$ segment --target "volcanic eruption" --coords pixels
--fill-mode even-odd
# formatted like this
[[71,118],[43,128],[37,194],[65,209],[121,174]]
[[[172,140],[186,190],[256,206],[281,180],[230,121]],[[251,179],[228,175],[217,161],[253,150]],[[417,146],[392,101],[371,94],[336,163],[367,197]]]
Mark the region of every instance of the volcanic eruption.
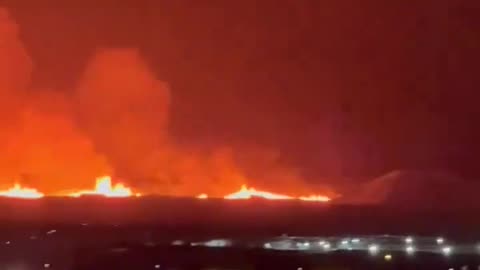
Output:
[[[109,197],[127,197],[139,193],[178,196],[202,197],[235,198],[255,196],[286,199],[295,198],[310,201],[326,201],[330,198],[323,195],[303,196],[301,194],[322,193],[307,184],[298,170],[279,163],[279,155],[265,155],[260,158],[259,152],[278,152],[268,149],[251,146],[256,149],[251,154],[244,147],[240,154],[247,162],[238,162],[239,147],[227,145],[205,146],[198,142],[178,143],[169,129],[169,117],[172,94],[166,82],[160,81],[143,58],[140,51],[134,48],[106,48],[97,50],[89,60],[77,83],[68,89],[37,88],[31,78],[32,71],[41,67],[35,66],[19,37],[18,26],[6,10],[0,8],[0,91],[2,98],[0,104],[4,118],[0,127],[0,180],[7,184],[19,183],[39,190],[25,190],[19,185],[4,191],[0,195],[19,194],[22,190],[35,197],[58,194],[65,190],[75,190],[69,195],[76,197],[86,194],[99,194]],[[236,193],[228,195],[243,185],[257,186],[263,189],[273,191],[263,192],[246,186]],[[100,178],[92,190],[92,180],[102,175],[111,175],[112,177]],[[111,185],[117,179],[126,179],[120,184]]]

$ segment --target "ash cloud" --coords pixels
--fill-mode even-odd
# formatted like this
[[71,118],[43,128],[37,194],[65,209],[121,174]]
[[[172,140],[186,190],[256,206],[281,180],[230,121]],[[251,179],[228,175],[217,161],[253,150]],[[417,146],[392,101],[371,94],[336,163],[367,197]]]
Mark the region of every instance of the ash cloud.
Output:
[[46,192],[56,192],[64,189],[73,188],[72,183],[81,187],[86,186],[98,173],[106,173],[111,172],[105,159],[95,151],[92,143],[78,128],[72,113],[72,99],[60,92],[47,89],[34,89],[30,88],[33,63],[20,39],[18,26],[11,17],[6,9],[0,8],[0,64],[0,105],[2,116],[2,124],[0,128],[0,182],[2,186],[10,186],[14,181],[34,186]]
[[155,174],[158,165],[170,150],[167,131],[168,121],[169,91],[166,85],[155,78],[136,50],[130,49],[105,49],[97,52],[87,65],[86,70],[76,90],[75,98],[75,107],[79,121],[83,129],[96,145],[98,151],[106,155],[118,173],[130,178],[138,178],[145,179]]
[[99,49],[90,59],[72,92],[59,89],[31,89],[30,78],[34,66],[24,46],[18,36],[18,27],[5,9],[0,9],[0,88],[2,113],[5,118],[0,129],[0,187],[16,181],[30,185],[50,194],[66,190],[91,187],[96,176],[110,174],[144,193],[155,193],[190,196],[203,192],[219,196],[238,189],[240,185],[247,184],[280,192],[312,191],[302,178],[300,172],[279,162],[279,155],[274,151],[254,147],[250,150],[221,145],[210,150],[195,146],[178,145],[168,131],[171,99],[170,90],[167,84],[157,79],[137,49]]

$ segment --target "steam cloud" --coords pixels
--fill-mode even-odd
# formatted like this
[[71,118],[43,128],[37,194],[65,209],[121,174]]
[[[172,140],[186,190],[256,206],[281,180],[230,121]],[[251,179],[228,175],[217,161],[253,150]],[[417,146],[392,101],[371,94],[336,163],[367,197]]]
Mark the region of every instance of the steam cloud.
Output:
[[30,80],[33,64],[18,36],[18,26],[4,9],[0,8],[0,82],[2,124],[0,128],[0,185],[11,185],[13,181],[19,181],[48,193],[91,187],[96,176],[111,174],[146,193],[151,192],[173,195],[193,195],[204,192],[214,195],[221,195],[239,188],[241,184],[256,185],[260,188],[274,187],[275,191],[303,192],[309,189],[297,171],[280,165],[276,154],[268,150],[242,151],[240,155],[235,153],[234,148],[222,146],[208,150],[192,147],[178,146],[168,131],[170,94],[168,86],[156,78],[136,49],[101,49],[90,59],[73,92],[53,89],[31,89]]

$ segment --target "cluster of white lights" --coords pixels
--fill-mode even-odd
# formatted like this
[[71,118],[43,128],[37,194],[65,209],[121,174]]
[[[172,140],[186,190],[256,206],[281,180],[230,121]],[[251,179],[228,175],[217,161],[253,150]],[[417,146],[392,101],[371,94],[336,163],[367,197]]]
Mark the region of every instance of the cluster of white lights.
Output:
[[329,242],[322,240],[318,242],[318,245],[323,248],[323,250],[327,251],[328,250],[332,247],[331,246]]
[[308,242],[298,242],[300,243],[296,243],[297,248],[302,249],[308,249],[310,247],[310,243]]
[[455,254],[480,254],[480,244],[459,243],[458,246],[454,246],[452,242],[442,237],[419,237],[409,236],[405,237],[392,235],[381,235],[377,236],[347,237],[304,237],[284,236],[275,240],[263,243],[262,247],[266,249],[283,250],[296,250],[322,253],[326,253],[340,251],[349,251],[353,250],[366,252],[372,256],[379,256],[386,261],[393,260],[393,256],[398,252],[402,252],[408,256],[414,257],[419,254],[428,253],[432,253],[447,257],[450,257]]

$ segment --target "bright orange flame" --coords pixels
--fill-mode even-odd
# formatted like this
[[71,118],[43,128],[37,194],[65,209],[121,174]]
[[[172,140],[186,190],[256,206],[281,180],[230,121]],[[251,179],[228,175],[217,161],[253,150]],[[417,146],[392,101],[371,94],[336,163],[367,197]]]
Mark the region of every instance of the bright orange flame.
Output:
[[79,197],[83,195],[99,195],[107,197],[129,197],[134,195],[138,197],[140,194],[138,193],[134,194],[131,189],[127,187],[120,183],[115,184],[112,188],[111,177],[109,176],[105,176],[97,178],[95,188],[94,190],[84,190],[69,194],[69,196],[74,197]]
[[11,188],[6,190],[0,191],[0,196],[7,197],[15,198],[30,199],[36,199],[44,197],[43,193],[39,192],[35,189],[31,188],[25,188],[20,186],[22,185],[18,184],[16,184]]
[[[245,185],[242,185],[241,189],[234,193],[227,195],[223,197],[224,199],[233,200],[247,199],[256,198],[261,198],[271,200],[297,200],[313,202],[328,202],[332,199],[330,197],[323,195],[315,195],[295,197],[263,191],[259,191],[254,188],[249,188]],[[206,194],[202,193],[195,198],[202,199],[207,199],[210,197]]]
[[327,202],[331,200],[328,196],[320,195],[312,195],[308,196],[303,196],[299,197],[300,200],[307,201],[325,202]]
[[[256,198],[261,198],[271,200],[297,200],[315,202],[329,202],[331,198],[324,195],[313,195],[296,197],[264,191],[259,191],[254,188],[249,188],[245,185],[242,185],[241,189],[238,191],[223,197],[225,199],[232,200],[236,200]],[[108,197],[129,197],[134,196],[139,197],[142,193],[133,193],[131,189],[120,183],[118,183],[112,186],[112,181],[110,176],[104,176],[96,179],[95,190],[83,190],[68,194],[68,196],[75,197],[80,197],[83,195],[98,195]],[[0,196],[6,197],[32,199],[41,198],[45,195],[33,188],[24,188],[19,184],[15,184],[14,186],[6,190],[0,191]],[[208,199],[209,197],[205,192],[196,196],[199,199]]]
[[253,188],[248,188],[244,185],[243,185],[240,190],[234,193],[224,196],[225,199],[249,199],[253,197],[255,197],[273,200],[279,200],[292,199],[294,198],[286,195],[277,194],[263,191],[258,191]]
[[208,195],[204,193],[200,194],[195,198],[202,199],[208,199]]

